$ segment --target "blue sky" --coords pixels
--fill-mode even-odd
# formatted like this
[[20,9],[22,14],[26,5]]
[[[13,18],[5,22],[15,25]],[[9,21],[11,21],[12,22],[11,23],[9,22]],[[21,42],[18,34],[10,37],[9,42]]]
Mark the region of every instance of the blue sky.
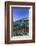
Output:
[[[29,17],[29,8],[20,7],[22,8],[18,7],[13,7],[11,11],[12,12],[13,10],[13,21],[19,20],[20,19]],[[11,14],[12,16],[12,13]]]

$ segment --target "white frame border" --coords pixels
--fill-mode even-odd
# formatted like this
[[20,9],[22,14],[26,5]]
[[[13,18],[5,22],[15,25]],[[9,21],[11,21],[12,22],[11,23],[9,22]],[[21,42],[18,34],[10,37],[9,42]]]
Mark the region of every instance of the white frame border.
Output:
[[[24,5],[10,5],[10,40],[32,40],[32,6]],[[11,37],[11,7],[30,7],[29,13],[30,11],[29,15],[30,19],[29,17],[29,24],[30,22],[29,29],[29,36],[19,36]],[[30,16],[30,14],[31,14],[31,15]],[[30,34],[31,34],[31,35],[30,36]]]

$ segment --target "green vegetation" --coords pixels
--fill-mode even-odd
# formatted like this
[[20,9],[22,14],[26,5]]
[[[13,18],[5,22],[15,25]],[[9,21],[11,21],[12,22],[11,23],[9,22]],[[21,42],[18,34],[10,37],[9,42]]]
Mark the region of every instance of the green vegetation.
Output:
[[28,35],[29,31],[29,20],[19,20],[15,22],[13,22],[13,36],[19,36]]

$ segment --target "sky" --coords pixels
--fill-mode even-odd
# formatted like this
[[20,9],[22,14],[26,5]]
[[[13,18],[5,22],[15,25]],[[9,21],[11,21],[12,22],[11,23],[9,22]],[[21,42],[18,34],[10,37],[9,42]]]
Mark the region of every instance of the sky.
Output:
[[13,21],[16,21],[20,19],[29,17],[29,8],[21,7],[13,7],[11,11],[12,12],[14,12],[10,14],[12,15],[13,13]]

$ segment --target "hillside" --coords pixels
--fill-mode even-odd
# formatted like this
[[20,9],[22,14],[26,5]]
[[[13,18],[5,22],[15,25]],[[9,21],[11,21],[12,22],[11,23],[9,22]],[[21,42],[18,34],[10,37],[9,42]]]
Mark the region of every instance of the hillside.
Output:
[[23,35],[27,35],[27,34],[29,31],[29,19],[25,18],[18,20],[15,22],[13,22],[13,35],[16,36]]

